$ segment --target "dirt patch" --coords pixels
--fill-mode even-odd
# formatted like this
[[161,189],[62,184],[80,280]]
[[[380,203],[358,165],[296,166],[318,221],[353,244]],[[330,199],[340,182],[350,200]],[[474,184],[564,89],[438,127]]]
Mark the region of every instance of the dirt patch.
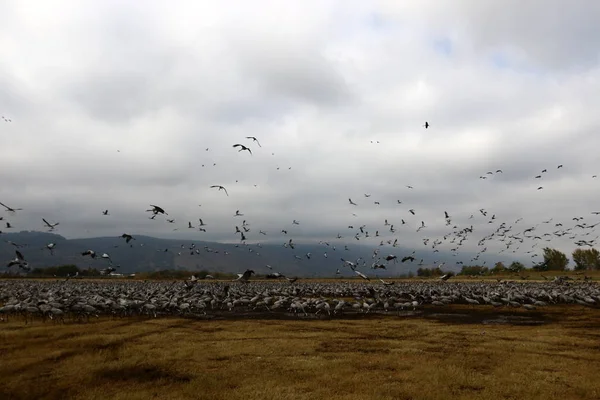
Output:
[[190,376],[171,372],[167,370],[156,366],[148,365],[136,365],[131,366],[112,368],[106,368],[101,370],[96,373],[97,378],[114,381],[146,383],[163,380],[178,383],[190,382],[191,378]]
[[428,310],[422,314],[425,319],[432,319],[440,322],[452,324],[480,324],[489,325],[493,324],[498,325],[531,326],[541,325],[553,322],[553,319],[549,316],[539,312],[526,314],[510,312],[490,312],[483,310],[474,310],[469,312],[461,311],[453,311],[445,310],[442,312],[435,310]]

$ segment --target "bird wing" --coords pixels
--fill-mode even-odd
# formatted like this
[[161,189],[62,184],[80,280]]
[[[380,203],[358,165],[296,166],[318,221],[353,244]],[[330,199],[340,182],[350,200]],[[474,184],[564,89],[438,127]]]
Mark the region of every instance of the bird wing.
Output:
[[250,136],[251,137],[247,137],[245,138],[250,139],[256,142],[259,146],[259,147],[263,147],[260,144],[260,143],[256,137]]
[[16,250],[16,255],[18,259],[24,261],[24,257],[20,251]]
[[[160,207],[155,205],[149,205],[152,207],[158,212],[165,214],[166,214],[164,210]],[[148,211],[152,211],[154,210],[150,210]]]
[[52,227],[52,226],[47,220],[46,221],[44,217],[43,220],[43,221],[47,226]]

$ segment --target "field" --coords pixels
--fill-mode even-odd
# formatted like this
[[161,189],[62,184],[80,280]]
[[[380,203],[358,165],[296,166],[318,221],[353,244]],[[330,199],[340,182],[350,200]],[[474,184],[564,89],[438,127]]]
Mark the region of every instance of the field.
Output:
[[534,311],[515,309],[453,305],[442,309],[426,308],[422,314],[402,316],[394,313],[350,319],[301,320],[297,319],[237,319],[206,320],[179,318],[102,318],[85,323],[59,323],[38,321],[25,325],[24,320],[16,318],[0,324],[0,399],[8,399],[228,399],[449,399],[600,399],[600,309],[577,306],[553,306]]

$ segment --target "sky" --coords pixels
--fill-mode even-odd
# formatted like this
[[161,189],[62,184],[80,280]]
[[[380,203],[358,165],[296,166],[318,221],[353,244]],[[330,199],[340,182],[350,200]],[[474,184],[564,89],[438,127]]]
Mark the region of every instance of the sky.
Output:
[[[377,246],[381,240],[398,240],[401,245],[422,250],[424,238],[446,240],[440,247],[449,251],[451,232],[474,226],[460,250],[498,252],[507,244],[492,240],[479,247],[479,240],[497,230],[502,222],[515,234],[535,226],[539,235],[585,222],[588,226],[600,221],[598,198],[600,191],[600,134],[600,3],[585,0],[516,2],[448,1],[226,1],[222,2],[162,1],[45,2],[4,0],[0,17],[0,114],[11,121],[0,120],[0,202],[22,210],[14,214],[0,210],[1,231],[44,230],[42,218],[61,224],[54,231],[68,238],[120,235],[124,232],[170,238],[240,242],[234,227],[249,223],[248,242],[328,240],[353,244],[362,224],[371,237],[360,236],[360,243]],[[537,244],[572,252],[578,239],[593,240],[598,230],[587,228]],[[150,204],[162,206],[169,215],[149,219]],[[514,253],[529,257],[532,241],[527,241]],[[248,146],[253,154],[231,147],[238,143]],[[198,217],[206,223],[206,232],[198,232]],[[210,185],[225,185],[229,194],[213,189]],[[393,234],[384,223],[385,218],[397,229]],[[445,225],[444,210],[451,216],[451,225]]]

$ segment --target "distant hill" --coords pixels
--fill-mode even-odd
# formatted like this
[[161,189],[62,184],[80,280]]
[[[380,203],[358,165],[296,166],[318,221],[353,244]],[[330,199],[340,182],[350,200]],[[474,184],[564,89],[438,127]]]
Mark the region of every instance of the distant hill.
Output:
[[[169,269],[202,270],[233,273],[242,272],[249,267],[259,273],[268,273],[265,263],[271,265],[273,270],[289,276],[312,277],[333,276],[338,267],[346,277],[352,275],[352,271],[342,267],[341,257],[353,261],[360,257],[365,259],[369,268],[373,261],[372,256],[375,246],[351,245],[348,251],[344,250],[344,245],[338,245],[335,251],[332,246],[296,243],[295,249],[287,248],[281,244],[267,243],[259,245],[253,244],[236,244],[155,238],[147,236],[136,236],[128,245],[121,237],[103,237],[79,239],[67,239],[57,234],[32,231],[0,234],[0,264],[15,258],[15,247],[7,242],[9,241],[26,246],[20,249],[32,268],[72,264],[82,268],[91,267],[101,269],[108,266],[108,262],[98,257],[103,253],[108,253],[116,265],[121,265],[120,272],[128,273]],[[378,270],[378,275],[383,277],[404,274],[417,269],[419,260],[424,258],[424,266],[430,267],[435,260],[446,261],[445,270],[460,270],[456,265],[456,258],[452,254],[436,253],[434,260],[430,252],[418,251],[415,254],[416,261],[412,263],[390,263],[386,271]],[[385,247],[379,247],[382,256],[394,254],[400,257],[411,254],[413,249]],[[89,257],[83,257],[81,253],[89,248],[99,254],[97,259],[93,260]],[[55,243],[54,256],[44,247],[49,243]],[[481,258],[488,261],[487,265],[492,265],[497,260],[492,257]],[[364,272],[373,276],[373,271],[360,268]],[[306,256],[307,252],[312,254],[310,260]],[[504,259],[499,260],[506,262],[514,261]],[[302,257],[300,261],[294,256]],[[324,257],[325,251],[329,257]]]

